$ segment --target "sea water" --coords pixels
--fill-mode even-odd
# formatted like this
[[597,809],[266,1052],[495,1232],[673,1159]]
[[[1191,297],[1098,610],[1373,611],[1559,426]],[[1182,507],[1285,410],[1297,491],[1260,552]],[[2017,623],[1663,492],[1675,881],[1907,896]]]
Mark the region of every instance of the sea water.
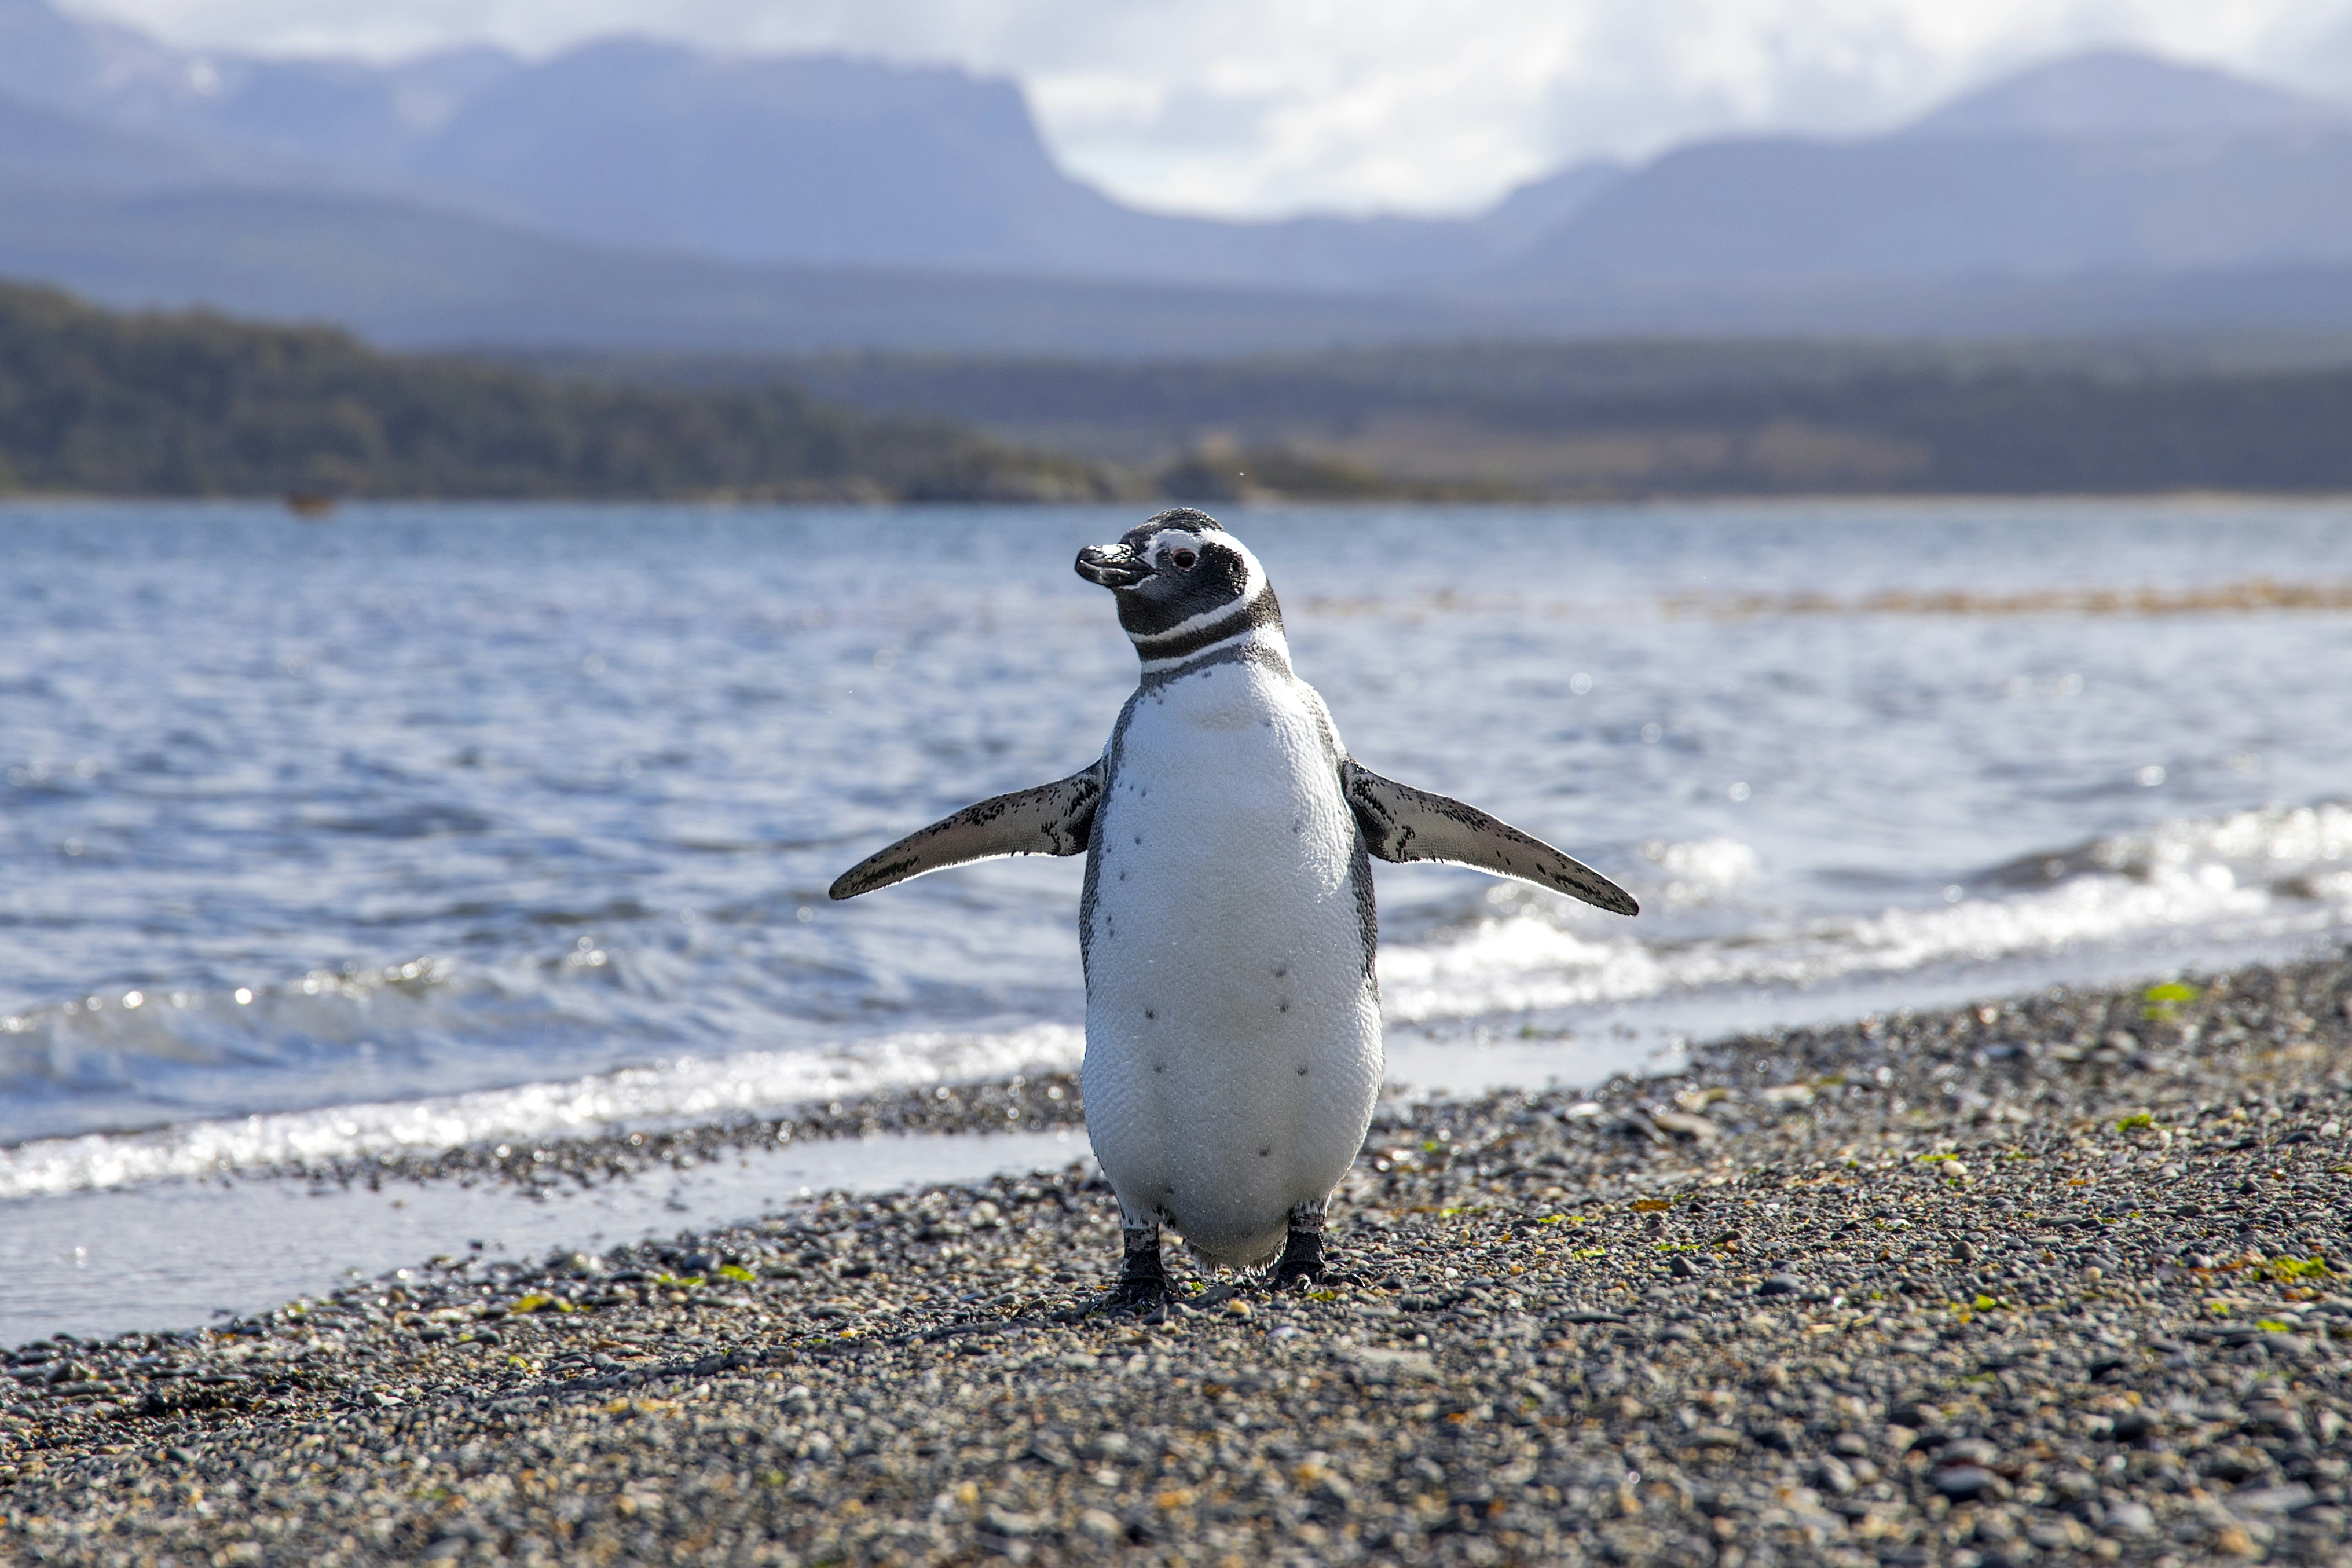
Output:
[[[0,514],[0,1230],[53,1237],[37,1206],[300,1158],[728,1118],[849,1093],[1074,1065],[1082,1048],[1076,859],[999,861],[833,905],[833,876],[891,839],[980,796],[1055,779],[1093,762],[1136,673],[1107,595],[1070,573],[1075,550],[1131,527],[1142,509],[737,509],[641,506],[352,505],[317,523],[261,505],[16,503]],[[1380,867],[1391,1077],[1426,1092],[1585,1081],[1668,1058],[1684,1040],[1778,1023],[2285,954],[2339,941],[2352,920],[2352,502],[2203,500],[1234,510],[1282,597],[1295,658],[1367,767],[1478,805],[1586,859],[1642,900],[1634,921],[1465,870]]]

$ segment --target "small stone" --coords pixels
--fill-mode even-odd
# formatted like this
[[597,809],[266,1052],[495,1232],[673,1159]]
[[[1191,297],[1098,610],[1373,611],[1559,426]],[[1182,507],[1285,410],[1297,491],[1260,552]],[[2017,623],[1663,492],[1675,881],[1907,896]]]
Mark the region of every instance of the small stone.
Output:
[[2155,1532],[2156,1521],[2152,1510],[2145,1504],[2126,1498],[2107,1507],[2101,1527],[2103,1533],[2113,1535],[2146,1536]]
[[1076,1523],[1080,1533],[1099,1543],[1108,1545],[1125,1542],[1126,1530],[1115,1516],[1098,1508],[1090,1508],[1082,1511]]
[[1974,1463],[1937,1467],[1931,1476],[1931,1483],[1940,1494],[1956,1501],[1968,1500],[1989,1495],[1999,1500],[2010,1495],[2009,1483],[1996,1474]]
[[1043,1521],[1036,1516],[992,1506],[983,1510],[979,1522],[983,1531],[1012,1539],[1024,1538],[1038,1533]]
[[1701,1142],[1711,1142],[1722,1136],[1722,1127],[1706,1117],[1679,1110],[1660,1110],[1650,1113],[1650,1119],[1658,1128],[1680,1137]]
[[2089,1542],[2089,1533],[2078,1521],[2062,1516],[2035,1523],[2027,1530],[2027,1540],[2034,1546],[2047,1552],[2078,1550]]
[[1791,1274],[1778,1273],[1765,1279],[1756,1289],[1755,1294],[1759,1297],[1773,1297],[1801,1294],[1803,1289],[1802,1282]]
[[2252,1557],[2256,1555],[2260,1549],[2249,1531],[2241,1525],[2230,1524],[2215,1531],[2211,1539],[2215,1550],[2226,1555],[2240,1557]]

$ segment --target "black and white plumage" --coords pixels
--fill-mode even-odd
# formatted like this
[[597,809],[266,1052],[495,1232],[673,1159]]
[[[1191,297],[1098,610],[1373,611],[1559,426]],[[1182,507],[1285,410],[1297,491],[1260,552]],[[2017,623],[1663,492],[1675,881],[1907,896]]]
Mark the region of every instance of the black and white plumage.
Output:
[[1119,619],[1141,658],[1141,678],[1095,764],[1057,783],[979,803],[869,858],[836,881],[830,896],[845,900],[932,870],[1002,855],[1087,853],[1080,929],[1088,1007],[1082,1084],[1090,1142],[1118,1198],[1127,1241],[1119,1300],[1148,1305],[1165,1294],[1159,1227],[1172,1223],[1195,1252],[1214,1262],[1252,1267],[1279,1258],[1278,1283],[1319,1276],[1323,1205],[1360,1151],[1381,1086],[1383,1064],[1375,964],[1377,921],[1370,859],[1448,861],[1519,878],[1628,916],[1636,904],[1615,884],[1554,848],[1464,804],[1385,779],[1351,761],[1318,694],[1292,672],[1277,601],[1255,556],[1204,512],[1179,507],[1077,558],[1077,574],[1114,593]]

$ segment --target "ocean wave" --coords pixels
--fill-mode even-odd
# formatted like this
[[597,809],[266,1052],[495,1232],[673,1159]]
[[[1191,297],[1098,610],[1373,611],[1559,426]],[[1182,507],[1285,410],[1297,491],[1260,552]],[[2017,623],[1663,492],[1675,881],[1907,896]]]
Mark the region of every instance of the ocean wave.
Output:
[[1383,951],[1380,970],[1388,1016],[1407,1023],[1636,1000],[1667,993],[1756,984],[1811,985],[1862,974],[1891,974],[1949,961],[1990,962],[2125,940],[2140,933],[2195,930],[2232,939],[2321,931],[2352,921],[2352,808],[2328,802],[2315,806],[2278,806],[2165,823],[2147,834],[2117,836],[2005,863],[1973,880],[1993,896],[1969,897],[1956,884],[1939,904],[1797,922],[1762,923],[1669,945],[1613,933],[1595,935],[1577,912],[1557,918],[1540,908],[1486,921],[1452,940]]
[[447,1096],[189,1122],[147,1131],[37,1139],[0,1151],[0,1201],[354,1156],[493,1142],[580,1137],[607,1129],[721,1121],[894,1089],[989,1079],[1024,1071],[1074,1068],[1082,1052],[1083,1031],[1069,1026],[1040,1025],[997,1034],[911,1033],[835,1051],[752,1051],[709,1058],[688,1058],[564,1080]]
[[[413,1017],[383,1017],[382,1010],[407,1004],[415,1015],[451,986],[456,977],[447,960],[429,956],[384,966],[339,971],[314,970],[290,981],[215,989],[122,987],[0,1016],[0,1093],[43,1084],[73,1084],[121,1079],[125,1061],[141,1059],[198,1066],[242,1065],[295,1053],[295,1043],[356,1042],[372,1034],[410,1026]],[[592,954],[600,966],[606,955]]]
[[[1465,918],[1382,948],[1379,970],[1386,1017],[1400,1026],[1721,992],[1745,986],[1816,986],[1953,963],[1995,963],[2179,931],[2230,941],[2317,932],[2352,923],[2352,806],[2328,802],[2183,818],[2007,861],[1913,905],[1803,920],[1763,918],[1738,909],[1763,877],[1757,850],[1731,837],[1643,845],[1644,896],[1672,910],[1714,906],[1713,930],[1650,936],[1503,885],[1454,907]],[[152,1131],[42,1136],[0,1151],[0,1200],[401,1150],[592,1134],[612,1127],[730,1119],[820,1100],[1076,1065],[1084,1032],[1068,1023],[904,1031],[867,1041],[751,1050],[646,1050],[655,1064],[558,1077],[511,1088],[375,1100],[331,1079],[310,1084],[317,1096],[365,1102],[191,1120]],[[194,1059],[281,1070],[256,1026],[331,1046],[384,1029],[383,1009],[425,1008],[488,987],[513,1004],[552,997],[521,993],[625,962],[584,944],[563,958],[499,980],[423,960],[365,972],[316,972],[259,994],[105,997],[0,1021],[0,1078],[63,1079],[100,1061]]]
[[2342,870],[2352,870],[2352,807],[2336,801],[2302,805],[2272,805],[2214,816],[2177,819],[2159,824],[2146,833],[2105,836],[2073,845],[2018,857],[1985,871],[1979,882],[2004,887],[2036,886],[2089,873],[2106,872],[2138,879],[2200,865],[2221,865],[2243,881],[2279,883],[2281,891],[2295,893],[2297,879],[2323,881]]

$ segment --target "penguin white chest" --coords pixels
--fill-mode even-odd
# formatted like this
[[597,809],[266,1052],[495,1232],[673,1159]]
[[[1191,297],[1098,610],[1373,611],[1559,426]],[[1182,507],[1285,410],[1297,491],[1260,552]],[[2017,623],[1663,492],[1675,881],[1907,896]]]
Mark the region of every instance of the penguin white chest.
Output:
[[1378,1001],[1370,966],[1370,893],[1354,821],[1339,786],[1337,739],[1315,694],[1285,672],[1236,660],[1210,666],[1142,691],[1114,744],[1111,774],[1096,818],[1086,921],[1087,1044],[1083,1078],[1089,1131],[1098,1158],[1130,1215],[1166,1217],[1196,1249],[1223,1262],[1256,1263],[1280,1247],[1291,1207],[1324,1199],[1358,1153],[1379,1090],[1381,1065]]

